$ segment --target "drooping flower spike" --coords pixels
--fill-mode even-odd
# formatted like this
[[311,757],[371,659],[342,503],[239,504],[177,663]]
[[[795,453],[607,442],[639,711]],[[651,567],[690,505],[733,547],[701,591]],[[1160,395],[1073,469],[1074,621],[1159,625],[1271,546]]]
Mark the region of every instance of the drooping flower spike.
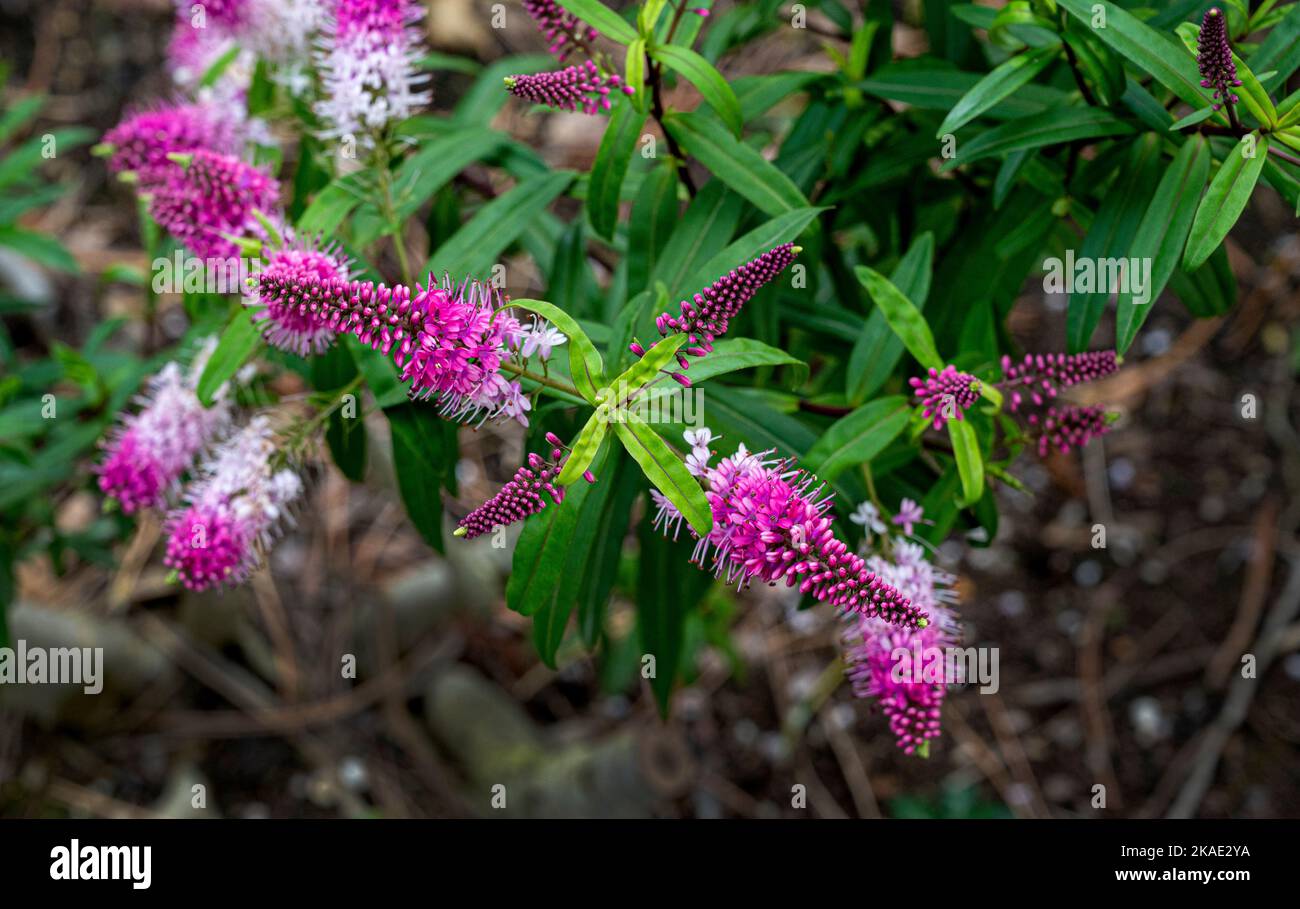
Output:
[[[528,402],[522,398],[518,383],[509,382],[501,373],[502,366],[511,361],[524,328],[510,312],[498,289],[472,280],[455,286],[448,278],[412,288],[338,279],[297,271],[265,271],[253,278],[254,294],[261,305],[309,315],[333,332],[353,334],[364,344],[392,357],[414,398],[437,399],[445,416],[458,420],[512,416],[527,426]],[[548,334],[551,344],[558,343],[553,334]]]
[[1016,412],[1024,402],[1021,388],[1035,406],[1043,406],[1047,399],[1056,397],[1060,388],[1073,386],[1112,374],[1119,368],[1120,360],[1114,350],[1103,350],[1068,355],[1063,353],[1027,354],[1021,362],[1013,362],[1009,356],[1004,356],[1001,362],[1004,379],[1000,386],[1009,390],[1009,410]]
[[917,544],[894,541],[890,560],[878,555],[870,557],[868,567],[929,615],[932,623],[921,629],[900,629],[876,618],[849,616],[843,638],[846,673],[856,697],[874,700],[887,718],[897,744],[906,754],[928,754],[928,742],[941,734],[941,707],[948,685],[961,679],[933,678],[933,668],[943,649],[959,640],[960,632],[952,606],[956,602],[955,577],[934,567]]
[[554,0],[523,0],[524,9],[533,19],[550,44],[548,50],[563,63],[572,51],[586,47],[599,36],[596,29],[562,7]]
[[287,517],[287,507],[302,493],[301,479],[290,469],[275,470],[272,460],[277,450],[274,434],[266,417],[257,417],[219,446],[186,491],[185,504],[168,518],[165,562],[186,588],[197,591],[241,583],[256,569]]
[[140,185],[147,188],[161,181],[170,173],[180,167],[169,155],[203,149],[222,154],[235,154],[239,143],[235,131],[211,104],[168,104],[140,111],[126,117],[116,126],[105,134],[97,152],[108,153],[108,168],[113,174],[134,173]]
[[948,365],[941,371],[931,368],[927,377],[923,379],[914,378],[908,379],[923,406],[923,417],[927,419],[933,418],[933,428],[941,431],[948,419],[962,420],[965,411],[979,401],[980,383],[974,376],[958,371],[953,365]]
[[234,157],[199,148],[185,156],[180,166],[168,173],[166,179],[153,189],[149,209],[156,221],[200,258],[224,258],[238,255],[239,248],[229,237],[238,237],[257,228],[256,211],[272,211],[278,203],[279,182],[262,171]]
[[504,82],[510,93],[524,100],[562,110],[595,114],[600,110],[608,110],[613,106],[610,96],[613,90],[620,90],[627,94],[634,94],[634,90],[623,83],[619,74],[603,74],[594,62],[589,61],[559,70],[534,74],[518,74],[505,77]]
[[1109,431],[1112,418],[1102,406],[1069,406],[1061,408],[1049,407],[1043,414],[1033,414],[1028,417],[1028,424],[1038,432],[1037,450],[1040,457],[1046,457],[1051,450],[1057,450],[1064,454],[1075,448],[1081,448],[1093,439]]
[[149,382],[138,413],[123,417],[117,429],[107,438],[105,459],[96,467],[100,491],[116,500],[127,515],[143,508],[162,506],[168,496],[179,488],[180,477],[192,466],[195,459],[229,423],[230,405],[224,385],[217,393],[213,405],[206,409],[199,401],[195,392],[198,380],[216,344],[216,339],[207,339],[187,371],[175,362],[167,363]]
[[1211,7],[1204,15],[1198,40],[1197,62],[1203,88],[1213,88],[1213,109],[1218,110],[1224,103],[1235,104],[1241,100],[1233,90],[1243,84],[1238,76],[1227,33],[1225,17],[1220,9]]
[[[330,326],[327,315],[308,306],[306,300],[296,300],[290,295],[262,295],[251,289],[245,296],[246,305],[261,307],[253,316],[267,342],[276,348],[302,356],[324,352],[333,342],[336,333]],[[269,286],[273,281],[282,286],[302,285],[312,282],[347,281],[350,273],[347,260],[330,246],[321,247],[316,241],[290,239],[284,247],[270,251],[259,274]]]
[[[916,628],[929,624],[927,614],[868,569],[865,561],[834,535],[830,513],[830,496],[814,475],[796,467],[792,460],[771,458],[771,452],[752,454],[742,444],[732,456],[723,459],[716,467],[706,466],[702,479],[714,522],[709,534],[698,539],[691,561],[742,587],[755,580],[771,584],[781,582],[845,612],[881,618],[888,623]],[[665,497],[658,496],[655,528],[681,528],[680,515]]]
[[327,138],[340,138],[350,135],[369,145],[372,135],[391,123],[406,119],[431,100],[431,92],[421,88],[430,76],[420,70],[416,62],[423,51],[420,24],[424,14],[424,4],[415,0],[338,0],[319,60],[324,96],[315,109],[327,125],[323,135]]

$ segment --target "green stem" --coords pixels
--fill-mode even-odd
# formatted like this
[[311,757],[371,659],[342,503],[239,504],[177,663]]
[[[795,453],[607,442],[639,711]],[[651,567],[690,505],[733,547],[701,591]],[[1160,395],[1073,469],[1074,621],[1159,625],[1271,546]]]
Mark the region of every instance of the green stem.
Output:
[[545,375],[541,375],[531,372],[523,367],[507,361],[501,364],[501,369],[519,377],[533,381],[541,385],[579,398],[583,398],[581,394],[573,385],[556,380]]
[[283,443],[276,459],[282,463],[304,440],[312,435],[343,403],[345,398],[358,389],[363,381],[363,376],[359,373],[346,385],[341,389],[328,406],[319,409],[313,417],[299,425],[291,436]]

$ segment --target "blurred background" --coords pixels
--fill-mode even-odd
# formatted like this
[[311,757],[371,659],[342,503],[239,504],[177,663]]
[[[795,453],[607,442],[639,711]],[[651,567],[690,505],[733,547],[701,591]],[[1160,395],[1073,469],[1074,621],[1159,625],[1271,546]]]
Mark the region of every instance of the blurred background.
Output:
[[[386,432],[374,431],[366,484],[351,485],[322,458],[298,523],[250,585],[218,596],[177,592],[156,554],[160,528],[147,516],[122,540],[81,473],[47,502],[61,558],[26,559],[16,570],[9,636],[34,644],[105,648],[105,693],[89,698],[76,687],[8,686],[0,690],[0,816],[448,817],[492,814],[492,786],[508,786],[507,814],[530,816],[713,817],[1297,817],[1300,801],[1300,546],[1283,529],[1300,524],[1300,440],[1295,433],[1300,244],[1291,215],[1272,194],[1260,194],[1228,245],[1242,303],[1228,317],[1193,321],[1179,308],[1156,309],[1138,343],[1137,362],[1089,392],[1125,413],[1119,428],[1081,453],[1020,464],[1029,493],[1001,490],[998,535],[985,547],[957,537],[940,548],[939,564],[958,575],[968,644],[999,648],[1000,688],[994,695],[960,687],[945,703],[945,733],[926,760],[901,754],[881,717],[840,683],[837,619],[776,590],[712,591],[687,630],[689,678],[663,721],[639,669],[632,540],[610,612],[610,646],[596,659],[562,649],[558,673],[539,662],[524,619],[506,610],[502,594],[511,559],[486,538],[436,554],[421,541],[393,493]],[[49,102],[18,138],[83,126],[97,139],[132,105],[169,95],[161,60],[174,13],[167,0],[0,0],[0,54],[9,70],[2,106],[38,92]],[[84,147],[47,163],[44,174],[68,190],[18,223],[60,238],[75,260],[75,273],[0,254],[6,373],[67,347],[84,349],[107,319],[139,315],[140,291],[111,278],[118,265],[147,271],[131,199]],[[431,48],[486,63],[508,54],[545,52],[545,42],[515,6],[516,25],[493,30],[489,2],[433,0],[428,30]],[[507,105],[494,122],[535,147],[551,166],[589,167],[602,134],[602,121]],[[458,516],[496,490],[524,455],[517,432],[462,430]],[[810,30],[773,33],[726,63],[729,75],[829,67],[813,9]],[[1028,349],[1058,349],[1065,334],[1064,297],[1046,297],[1034,279],[1012,313],[1010,333]],[[474,71],[435,73],[435,109],[446,110],[474,83]],[[896,26],[898,55],[924,51],[924,33]],[[541,291],[544,282],[524,257],[509,272],[536,279],[515,295]],[[471,166],[461,179],[469,187],[492,177]],[[1257,675],[1242,677],[1242,653],[1257,657]],[[1107,526],[1107,548],[1093,548],[1095,522]],[[794,119],[802,101],[778,106],[774,116]],[[127,324],[113,343],[141,343]]]

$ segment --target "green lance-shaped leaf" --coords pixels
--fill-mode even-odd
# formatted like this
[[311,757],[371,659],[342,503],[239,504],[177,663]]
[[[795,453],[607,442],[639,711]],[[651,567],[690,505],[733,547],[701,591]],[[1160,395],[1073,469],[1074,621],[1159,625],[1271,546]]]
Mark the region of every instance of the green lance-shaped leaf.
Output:
[[555,482],[561,486],[568,486],[577,482],[590,466],[607,434],[609,415],[608,404],[601,404],[594,412],[571,446],[571,452]]
[[1148,285],[1142,292],[1145,302],[1136,302],[1132,287],[1117,298],[1117,351],[1122,354],[1127,350],[1180,261],[1200,198],[1209,175],[1211,157],[1208,139],[1196,136],[1186,142],[1164,174],[1136,233],[1131,252],[1137,263],[1152,262]]
[[1242,138],[1221,165],[1201,202],[1192,225],[1182,265],[1184,269],[1190,271],[1200,266],[1224,239],[1243,211],[1257,182],[1266,157],[1269,140],[1251,132]]
[[225,383],[247,362],[262,345],[261,335],[251,317],[251,312],[241,306],[223,331],[216,348],[208,361],[199,380],[196,391],[197,397],[205,407],[210,407],[218,390]]
[[546,510],[556,512],[553,520],[564,525],[560,533],[548,535],[547,555],[558,563],[559,570],[550,588],[534,587],[529,593],[540,600],[540,607],[534,611],[533,640],[542,659],[550,668],[556,668],[556,656],[575,605],[580,603],[592,569],[593,553],[598,542],[597,534],[612,478],[608,469],[612,446],[604,444],[594,453],[604,482],[595,484],[581,483],[569,489],[563,502]]
[[548,302],[524,298],[510,301],[511,306],[534,312],[553,323],[568,339],[570,367],[575,386],[587,401],[593,405],[597,403],[596,392],[604,383],[602,358],[590,339],[577,322],[562,310]]
[[616,13],[597,0],[559,0],[560,5],[579,18],[593,26],[603,35],[625,46],[638,38],[637,30]]
[[[1129,255],[1142,218],[1146,212],[1163,165],[1162,137],[1151,131],[1135,140],[1114,181],[1103,195],[1101,204],[1077,255],[1080,261],[1125,261]],[[1108,284],[1086,292],[1076,287],[1070,294],[1067,315],[1067,338],[1070,351],[1077,352],[1087,348],[1113,291]]]
[[[585,557],[588,552],[578,534],[584,522],[584,506],[587,499],[600,484],[579,483],[567,490],[562,503],[549,505],[542,512],[525,521],[515,547],[510,578],[507,583],[506,598],[509,608],[523,615],[541,615],[554,604],[566,584],[581,577],[580,562],[571,563],[571,556]],[[597,453],[596,470],[601,472],[611,446],[607,444]],[[563,598],[571,608],[577,591],[570,587]],[[546,620],[555,623],[561,617],[549,616]],[[562,620],[567,620],[567,610]]]
[[[886,320],[883,309],[878,307],[867,318],[851,352],[847,372],[846,393],[851,404],[858,404],[864,401],[883,385],[893,371],[903,353],[903,345]],[[932,232],[926,232],[915,239],[890,276],[891,283],[921,310],[928,299],[932,274],[934,239]]]
[[661,370],[668,364],[687,339],[686,334],[673,334],[659,341],[631,366],[616,378],[610,382],[610,390],[622,400],[626,400],[651,381],[659,377]]
[[645,77],[646,45],[643,39],[639,38],[628,45],[625,61],[624,80],[626,85],[634,91],[631,96],[634,106],[643,113],[648,110],[648,104],[645,88]]
[[976,433],[969,420],[949,420],[947,425],[961,482],[963,494],[961,505],[966,506],[974,504],[983,496],[985,490],[983,461]]
[[1059,46],[1046,46],[1009,58],[991,71],[954,105],[937,131],[936,137],[941,139],[944,134],[953,133],[991,108],[1042,72],[1059,55]]
[[829,428],[807,454],[805,460],[810,469],[815,470],[820,479],[831,482],[847,468],[869,462],[887,447],[909,424],[911,409],[906,396],[896,395],[872,401],[840,419]]
[[317,193],[298,220],[298,228],[305,233],[333,234],[353,210],[365,200],[367,189],[367,174],[363,171],[338,177]]
[[944,364],[937,351],[931,330],[924,317],[914,304],[885,277],[866,266],[857,266],[854,273],[883,314],[889,325],[915,359],[925,368],[943,369]]
[[1060,107],[1004,123],[979,135],[968,142],[958,144],[956,156],[946,161],[941,168],[941,172],[991,157],[995,157],[1023,150],[1064,143],[1070,141],[1130,134],[1136,131],[1130,123],[1105,110],[1091,107]]
[[782,172],[753,148],[742,143],[716,123],[695,114],[673,114],[665,117],[665,127],[677,142],[709,168],[715,176],[766,214],[774,216],[796,209],[809,207],[806,199],[796,185]]
[[733,89],[718,71],[706,60],[697,53],[687,48],[673,45],[664,45],[651,49],[651,56],[691,82],[734,135],[740,137],[743,127],[741,107]]
[[443,419],[430,407],[408,402],[384,410],[389,422],[394,468],[399,492],[409,518],[427,544],[438,551],[443,551],[441,490],[456,461],[456,440],[455,425]]
[[621,102],[615,105],[592,167],[588,188],[587,206],[592,228],[602,237],[612,239],[616,228],[622,187],[634,149],[646,120],[646,114],[629,102]]
[[1200,84],[1200,77],[1194,60],[1189,58],[1176,37],[1148,26],[1126,10],[1113,3],[1096,0],[1057,0],[1058,5],[1091,29],[1095,23],[1104,23],[1104,27],[1092,28],[1095,36],[1125,58],[1148,73],[1182,100],[1195,107],[1201,107],[1208,101]]
[[574,177],[571,171],[557,171],[541,174],[521,182],[507,192],[485,205],[432,255],[425,266],[423,273],[441,274],[445,271],[458,278],[483,273],[495,263],[502,252],[523,234],[544,211],[548,205],[570,185]]
[[613,426],[623,445],[640,466],[647,479],[669,499],[695,531],[702,536],[710,532],[713,525],[711,509],[699,482],[689,473],[680,457],[642,420],[631,411],[622,411]]

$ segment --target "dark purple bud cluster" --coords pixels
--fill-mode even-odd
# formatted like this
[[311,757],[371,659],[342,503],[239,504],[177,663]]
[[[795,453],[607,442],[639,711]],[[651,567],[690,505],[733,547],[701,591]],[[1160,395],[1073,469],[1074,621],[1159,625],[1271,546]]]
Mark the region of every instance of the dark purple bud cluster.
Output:
[[613,90],[619,89],[630,95],[635,91],[623,84],[618,74],[603,74],[593,61],[582,64],[567,67],[557,71],[509,76],[505,78],[505,85],[512,94],[527,101],[563,110],[595,114],[599,110],[609,110],[612,106],[610,95]]
[[563,63],[572,51],[591,43],[598,35],[597,30],[566,10],[553,0],[523,0],[524,9],[535,21],[542,32],[550,43],[548,50]]
[[1109,432],[1110,420],[1106,410],[1099,406],[1068,406],[1061,408],[1049,407],[1044,413],[1029,415],[1028,423],[1039,430],[1038,455],[1044,458],[1053,448],[1064,454],[1074,448],[1081,448],[1094,438]]
[[1015,363],[1007,356],[1002,357],[1002,368],[1005,378],[1002,385],[1010,390],[1009,408],[1013,413],[1020,408],[1024,400],[1018,387],[1023,387],[1035,406],[1042,406],[1047,398],[1055,398],[1059,389],[1098,379],[1115,372],[1120,364],[1115,350],[1105,350],[1068,355],[1063,353],[1027,354],[1021,362]]
[[[688,334],[687,344],[677,354],[677,362],[684,371],[690,367],[688,357],[702,357],[712,350],[712,342],[727,331],[729,323],[756,294],[793,262],[795,255],[802,250],[789,242],[771,249],[719,278],[688,301],[682,301],[679,316],[666,312],[656,317],[656,325],[661,335]],[[685,375],[678,373],[672,377],[686,388],[691,383]],[[645,351],[638,342],[629,347],[639,358]]]
[[1199,35],[1197,59],[1202,88],[1214,88],[1213,96],[1216,100],[1213,106],[1216,111],[1225,103],[1237,104],[1240,98],[1231,89],[1241,86],[1242,82],[1238,77],[1226,29],[1226,18],[1218,8],[1211,8],[1205,13]]
[[529,453],[527,465],[519,468],[511,479],[502,489],[460,521],[454,535],[470,539],[491,532],[496,528],[510,525],[542,511],[552,502],[559,505],[564,499],[564,487],[556,486],[554,482],[568,456],[557,436],[547,433],[547,439],[554,447],[548,460],[535,453]]
[[912,378],[908,380],[923,404],[923,416],[927,419],[934,418],[933,425],[936,430],[941,430],[948,419],[962,420],[964,411],[974,405],[979,398],[980,382],[974,376],[958,371],[953,365],[948,365],[941,371],[931,368],[926,379]]

